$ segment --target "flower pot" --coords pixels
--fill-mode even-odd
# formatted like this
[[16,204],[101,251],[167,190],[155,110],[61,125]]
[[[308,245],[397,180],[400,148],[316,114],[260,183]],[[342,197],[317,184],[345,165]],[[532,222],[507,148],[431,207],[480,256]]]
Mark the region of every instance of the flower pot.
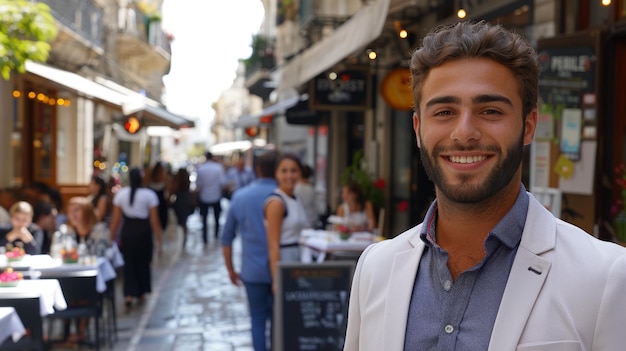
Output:
[[339,233],[339,238],[344,241],[349,239],[351,235],[351,233],[347,232],[343,232]]

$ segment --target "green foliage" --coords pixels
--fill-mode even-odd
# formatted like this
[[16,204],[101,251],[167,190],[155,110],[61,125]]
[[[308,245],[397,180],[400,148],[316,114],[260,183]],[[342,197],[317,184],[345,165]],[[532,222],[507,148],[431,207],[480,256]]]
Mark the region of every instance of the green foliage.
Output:
[[43,62],[47,60],[50,49],[49,41],[53,40],[57,34],[56,24],[48,6],[40,2],[35,3],[25,0],[0,0],[0,73],[5,80],[9,80],[11,71],[15,70],[24,74],[26,60]]
[[384,195],[383,190],[385,186],[384,180],[380,179],[373,181],[371,176],[367,172],[367,165],[361,150],[354,153],[352,163],[344,171],[341,177],[341,185],[356,184],[362,189],[364,195],[372,204],[376,211],[384,206]]
[[266,50],[271,47],[268,38],[260,34],[256,34],[252,36],[252,40],[250,46],[252,50],[251,54],[249,58],[243,60],[244,64],[246,68],[246,72],[250,72],[255,67],[261,64],[263,59],[266,55]]

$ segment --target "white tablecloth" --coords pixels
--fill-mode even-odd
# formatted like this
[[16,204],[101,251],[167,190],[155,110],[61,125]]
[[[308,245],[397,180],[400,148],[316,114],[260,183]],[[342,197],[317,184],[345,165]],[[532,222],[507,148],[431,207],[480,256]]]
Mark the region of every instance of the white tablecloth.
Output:
[[38,270],[41,268],[56,266],[62,264],[61,260],[57,260],[53,259],[50,255],[44,254],[38,255],[25,255],[20,261],[14,262],[10,262],[10,266],[17,270],[22,270],[27,269],[34,270]]
[[99,257],[95,265],[88,265],[76,263],[63,264],[47,267],[41,267],[36,270],[46,274],[53,274],[56,272],[69,272],[85,270],[97,270],[96,283],[96,290],[101,293],[106,290],[106,282],[112,279],[116,278],[116,272],[111,263],[107,258]]
[[[55,259],[48,255],[26,255],[20,262],[12,262],[11,266],[18,270],[31,270],[30,274],[35,278],[37,277],[36,271],[49,273],[96,269],[98,272],[96,279],[96,288],[98,292],[104,292],[106,289],[106,282],[116,277],[115,267],[124,266],[123,258],[116,244],[107,253],[107,258],[98,256],[96,264],[89,265],[77,263],[69,263],[63,264],[62,259]],[[110,260],[108,257],[109,253],[111,256]]]
[[21,280],[16,287],[4,287],[0,288],[0,299],[23,298],[38,296],[40,300],[41,316],[45,316],[54,312],[55,308],[58,310],[63,310],[67,308],[67,305],[58,280],[54,279],[37,279],[33,280]]
[[25,328],[15,309],[12,307],[0,307],[0,344],[10,337],[11,337],[13,342],[17,342],[26,332]]
[[125,263],[122,255],[117,244],[117,243],[114,242],[111,247],[107,249],[105,254],[112,264],[114,268],[118,268],[124,266]]
[[321,230],[306,229],[302,231],[300,241],[301,257],[301,261],[305,263],[310,263],[314,260],[319,263],[324,261],[327,254],[336,251],[348,251],[361,252],[371,244],[376,241],[376,236],[371,233],[365,232],[355,232],[346,240],[342,240],[337,232]]

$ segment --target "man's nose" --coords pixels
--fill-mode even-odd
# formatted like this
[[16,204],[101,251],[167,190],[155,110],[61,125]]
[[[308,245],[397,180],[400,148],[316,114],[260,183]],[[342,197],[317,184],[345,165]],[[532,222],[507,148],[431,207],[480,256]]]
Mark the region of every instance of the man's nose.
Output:
[[456,119],[454,125],[454,127],[451,133],[450,138],[459,144],[464,145],[479,140],[481,136],[480,130],[477,124],[476,118],[470,110],[462,110]]

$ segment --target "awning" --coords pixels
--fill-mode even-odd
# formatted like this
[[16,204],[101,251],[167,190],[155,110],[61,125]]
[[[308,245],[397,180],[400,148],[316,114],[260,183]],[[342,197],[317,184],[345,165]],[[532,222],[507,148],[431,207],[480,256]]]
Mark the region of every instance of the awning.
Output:
[[275,72],[275,80],[279,82],[278,90],[282,92],[307,82],[311,79],[355,52],[362,49],[371,42],[379,37],[386,21],[390,0],[377,0],[364,7],[327,37],[316,43],[299,55],[295,57],[284,66]]
[[115,91],[126,95],[127,97],[122,106],[123,113],[126,115],[133,113],[142,112],[143,121],[146,126],[167,126],[172,128],[189,127],[194,127],[194,122],[182,116],[167,111],[160,103],[132,90],[107,79],[100,77],[96,77],[95,82]]
[[146,126],[168,126],[172,128],[189,127],[194,127],[194,122],[187,119],[179,115],[174,114],[161,107],[157,107],[151,106],[146,104],[143,109],[143,114],[144,122]]
[[308,99],[308,94],[304,94],[299,96],[295,96],[284,100],[270,106],[266,108],[260,113],[252,115],[248,115],[242,116],[235,122],[234,126],[237,128],[243,128],[251,126],[258,125],[260,122],[261,117],[265,116],[278,114],[283,113],[289,108],[295,106],[299,101]]
[[30,61],[26,61],[25,66],[27,72],[46,79],[57,85],[70,90],[80,96],[92,99],[96,99],[113,105],[121,107],[124,102],[128,99],[127,95],[117,92],[97,83],[77,74]]
[[232,141],[215,144],[209,147],[210,152],[215,155],[226,155],[233,152],[243,152],[249,149],[254,146],[257,147],[262,147],[266,145],[265,140],[261,139],[255,139],[251,141],[247,140]]
[[185,126],[190,127],[194,126],[194,122],[183,117],[172,113],[168,111],[159,103],[125,87],[106,79],[98,77],[93,81],[74,73],[31,61],[26,61],[25,67],[27,72],[46,79],[59,86],[72,91],[80,96],[101,101],[116,106],[121,107],[124,114],[142,111],[143,121],[146,126],[165,126],[176,128]]

